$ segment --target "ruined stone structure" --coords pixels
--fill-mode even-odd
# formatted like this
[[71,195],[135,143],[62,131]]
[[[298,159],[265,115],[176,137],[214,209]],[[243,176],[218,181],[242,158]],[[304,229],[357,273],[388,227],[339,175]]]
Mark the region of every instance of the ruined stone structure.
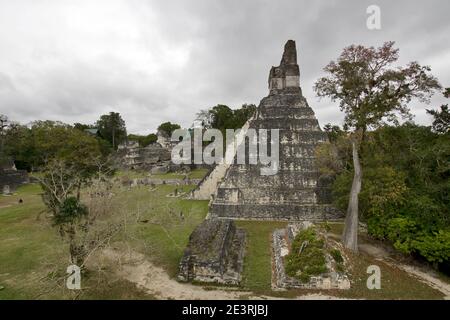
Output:
[[175,143],[171,141],[171,137],[164,131],[162,130],[158,130],[157,133],[157,143],[161,145],[164,148],[171,150],[173,147]]
[[117,154],[118,166],[124,169],[133,170],[139,169],[140,170],[148,170],[155,174],[160,173],[172,172],[171,153],[170,149],[163,147],[158,143],[153,143],[141,148],[137,142],[129,142],[119,146]]
[[[226,160],[230,159],[230,161],[223,161],[215,166],[210,171],[208,175],[206,175],[198,185],[197,188],[192,191],[191,196],[192,199],[203,200],[210,200],[215,193],[219,184],[222,180],[230,166],[230,164],[235,156],[235,152],[234,148],[227,147],[225,153],[225,158]],[[231,143],[236,142],[238,146],[243,142],[247,133],[252,117],[244,125]]]
[[[290,224],[284,229],[279,229],[274,231],[272,244],[273,248],[273,278],[272,285],[274,290],[281,289],[297,288],[304,289],[349,289],[351,284],[345,272],[338,272],[333,262],[333,258],[326,253],[326,264],[328,271],[320,275],[312,276],[308,282],[303,283],[297,279],[288,276],[285,272],[284,259],[289,253],[293,241],[299,231],[308,228],[313,225],[309,222],[306,221],[298,224]],[[327,246],[331,247],[339,245],[336,241],[329,240]]]
[[286,43],[280,66],[271,68],[269,78],[269,95],[262,99],[255,115],[249,122],[249,127],[257,129],[279,129],[279,166],[277,174],[264,176],[260,174],[261,165],[234,164],[227,168],[225,175],[217,190],[210,208],[210,216],[215,217],[239,219],[300,220],[338,219],[342,215],[330,205],[330,189],[322,179],[315,165],[315,148],[319,143],[327,141],[327,136],[320,128],[313,111],[302,94],[299,84],[299,70],[295,42],[290,40]]
[[4,194],[9,194],[17,189],[20,185],[26,184],[30,182],[28,174],[26,170],[17,170],[13,162],[12,161],[0,166],[0,191]]
[[188,245],[185,251],[179,267],[178,280],[183,281],[214,282],[224,284],[237,285],[241,279],[241,273],[243,266],[243,261],[245,245],[245,233],[242,229],[236,228],[234,222],[230,220],[208,219],[198,226],[190,236]]

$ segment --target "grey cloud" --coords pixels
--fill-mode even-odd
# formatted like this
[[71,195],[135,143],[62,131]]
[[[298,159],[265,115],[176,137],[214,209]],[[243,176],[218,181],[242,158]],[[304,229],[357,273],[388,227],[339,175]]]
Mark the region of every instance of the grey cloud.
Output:
[[[401,64],[413,60],[430,66],[443,85],[449,85],[450,50],[447,39],[450,29],[446,15],[450,8],[448,0],[418,1],[349,1],[256,1],[136,1],[48,1],[44,2],[24,1],[0,1],[0,112],[8,114],[12,119],[23,122],[35,119],[57,119],[67,122],[93,122],[103,113],[113,110],[122,113],[131,132],[150,133],[162,121],[173,121],[189,126],[196,112],[219,103],[237,107],[243,103],[256,103],[267,94],[267,77],[270,66],[279,64],[284,43],[288,39],[296,40],[298,49],[302,89],[322,125],[328,122],[337,123],[343,118],[336,104],[324,99],[317,99],[312,89],[315,80],[323,75],[323,67],[331,60],[336,58],[344,47],[353,43],[378,46],[385,41],[394,40],[400,49]],[[369,32],[366,27],[366,9],[371,3],[381,6],[382,30]],[[418,123],[430,123],[430,118],[425,114],[423,105],[415,103],[411,105]],[[432,101],[432,106],[436,107],[445,101],[437,95]],[[27,10],[26,20],[21,10]]]

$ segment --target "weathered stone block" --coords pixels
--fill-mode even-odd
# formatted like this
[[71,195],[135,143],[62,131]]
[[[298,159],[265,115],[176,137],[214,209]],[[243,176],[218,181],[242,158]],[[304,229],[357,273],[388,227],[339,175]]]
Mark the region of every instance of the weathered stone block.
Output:
[[28,174],[26,170],[19,170],[11,169],[3,170],[5,169],[0,169],[0,190],[4,190],[8,189],[10,193],[11,192],[12,192],[22,185],[30,182]]
[[297,224],[290,224],[284,229],[275,230],[273,234],[273,243],[272,241],[274,267],[273,268],[273,289],[288,289],[292,288],[307,289],[349,289],[351,285],[347,275],[342,272],[337,272],[334,268],[330,257],[326,255],[328,271],[320,275],[312,276],[308,282],[304,283],[294,278],[287,275],[285,271],[284,259],[288,254],[292,243],[298,232],[312,226],[312,223],[308,221],[304,221],[303,223]]
[[233,221],[229,220],[215,219],[207,219],[193,231],[189,239],[189,243],[185,251],[179,267],[178,280],[183,281],[214,282],[218,283],[236,285],[240,283],[245,247],[245,232],[241,229],[236,228]]

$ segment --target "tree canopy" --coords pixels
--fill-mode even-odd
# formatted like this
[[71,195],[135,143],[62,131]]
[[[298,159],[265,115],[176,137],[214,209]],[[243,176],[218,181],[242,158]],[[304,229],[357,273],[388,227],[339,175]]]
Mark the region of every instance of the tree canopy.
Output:
[[158,126],[157,130],[163,132],[168,136],[170,137],[172,134],[174,130],[179,129],[182,127],[178,124],[169,122],[164,122]]
[[145,136],[144,135],[130,134],[127,137],[129,141],[135,141],[139,143],[139,146],[144,147],[148,146],[148,145],[157,141],[157,135],[153,133],[150,134]]
[[96,123],[96,125],[99,131],[101,136],[110,143],[113,149],[116,150],[118,145],[123,142],[126,138],[126,129],[125,122],[122,118],[120,114],[115,112],[111,112],[108,114],[102,115]]
[[[448,104],[444,105],[442,105],[439,110],[427,110],[427,113],[433,116],[433,120],[432,127],[435,132],[444,134],[450,132],[450,112],[448,106]],[[450,88],[446,88],[446,89],[443,94],[446,98],[450,98]]]
[[337,61],[331,61],[324,69],[328,76],[320,78],[315,84],[314,88],[319,97],[330,97],[332,101],[339,101],[339,107],[345,114],[345,124],[350,128],[366,130],[371,127],[376,127],[386,122],[397,123],[397,115],[408,118],[412,117],[409,111],[408,103],[414,98],[427,102],[436,89],[440,89],[440,85],[435,77],[430,74],[430,67],[421,65],[417,62],[411,62],[403,67],[395,67],[391,65],[398,60],[399,49],[394,48],[394,42],[386,42],[380,48],[366,47],[359,45],[352,45],[344,49]]
[[[450,258],[450,187],[448,183],[450,176],[450,168],[448,162],[450,155],[450,134],[439,134],[431,131],[430,127],[416,125],[408,122],[400,126],[383,126],[367,134],[366,147],[361,150],[361,161],[365,168],[359,202],[360,219],[367,223],[369,234],[378,239],[390,241],[400,251],[422,256],[430,262],[443,263]],[[343,132],[337,139],[330,138],[330,143],[322,145],[317,150],[318,161],[322,174],[330,175],[335,178],[332,189],[335,206],[342,210],[347,208],[349,200],[349,190],[352,184],[353,170],[350,148],[351,143],[348,133]]]
[[394,67],[393,65],[398,59],[398,49],[394,48],[394,42],[387,42],[378,48],[353,45],[346,47],[336,61],[332,61],[323,69],[328,75],[317,80],[313,88],[319,97],[329,97],[333,101],[339,101],[339,108],[345,113],[344,126],[348,129],[353,130],[352,139],[353,181],[351,187],[343,236],[344,246],[354,251],[358,250],[357,238],[358,230],[358,205],[363,173],[359,157],[360,146],[364,142],[366,130],[380,127],[386,123],[398,124],[398,116],[408,119],[412,117],[410,113],[408,104],[414,97],[427,103],[433,92],[441,88],[436,78],[430,74],[430,67],[421,65],[417,62],[411,62],[403,67]]

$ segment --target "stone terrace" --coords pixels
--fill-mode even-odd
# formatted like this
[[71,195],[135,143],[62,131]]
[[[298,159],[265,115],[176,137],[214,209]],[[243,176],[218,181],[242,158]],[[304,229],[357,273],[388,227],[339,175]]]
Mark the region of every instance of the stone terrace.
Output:
[[315,149],[318,144],[327,141],[326,133],[321,130],[313,111],[302,94],[299,84],[299,71],[295,41],[289,40],[286,44],[280,66],[271,68],[269,79],[269,95],[262,100],[257,110],[257,114],[250,123],[250,128],[261,129],[279,129],[280,147],[278,174],[266,176],[260,174],[261,165],[234,164],[228,169],[223,180],[219,185],[215,198],[210,207],[210,213],[212,217],[240,219],[291,220],[320,220],[327,219],[331,220],[340,219],[343,215],[330,205],[330,189],[325,180],[321,178],[315,163]]

